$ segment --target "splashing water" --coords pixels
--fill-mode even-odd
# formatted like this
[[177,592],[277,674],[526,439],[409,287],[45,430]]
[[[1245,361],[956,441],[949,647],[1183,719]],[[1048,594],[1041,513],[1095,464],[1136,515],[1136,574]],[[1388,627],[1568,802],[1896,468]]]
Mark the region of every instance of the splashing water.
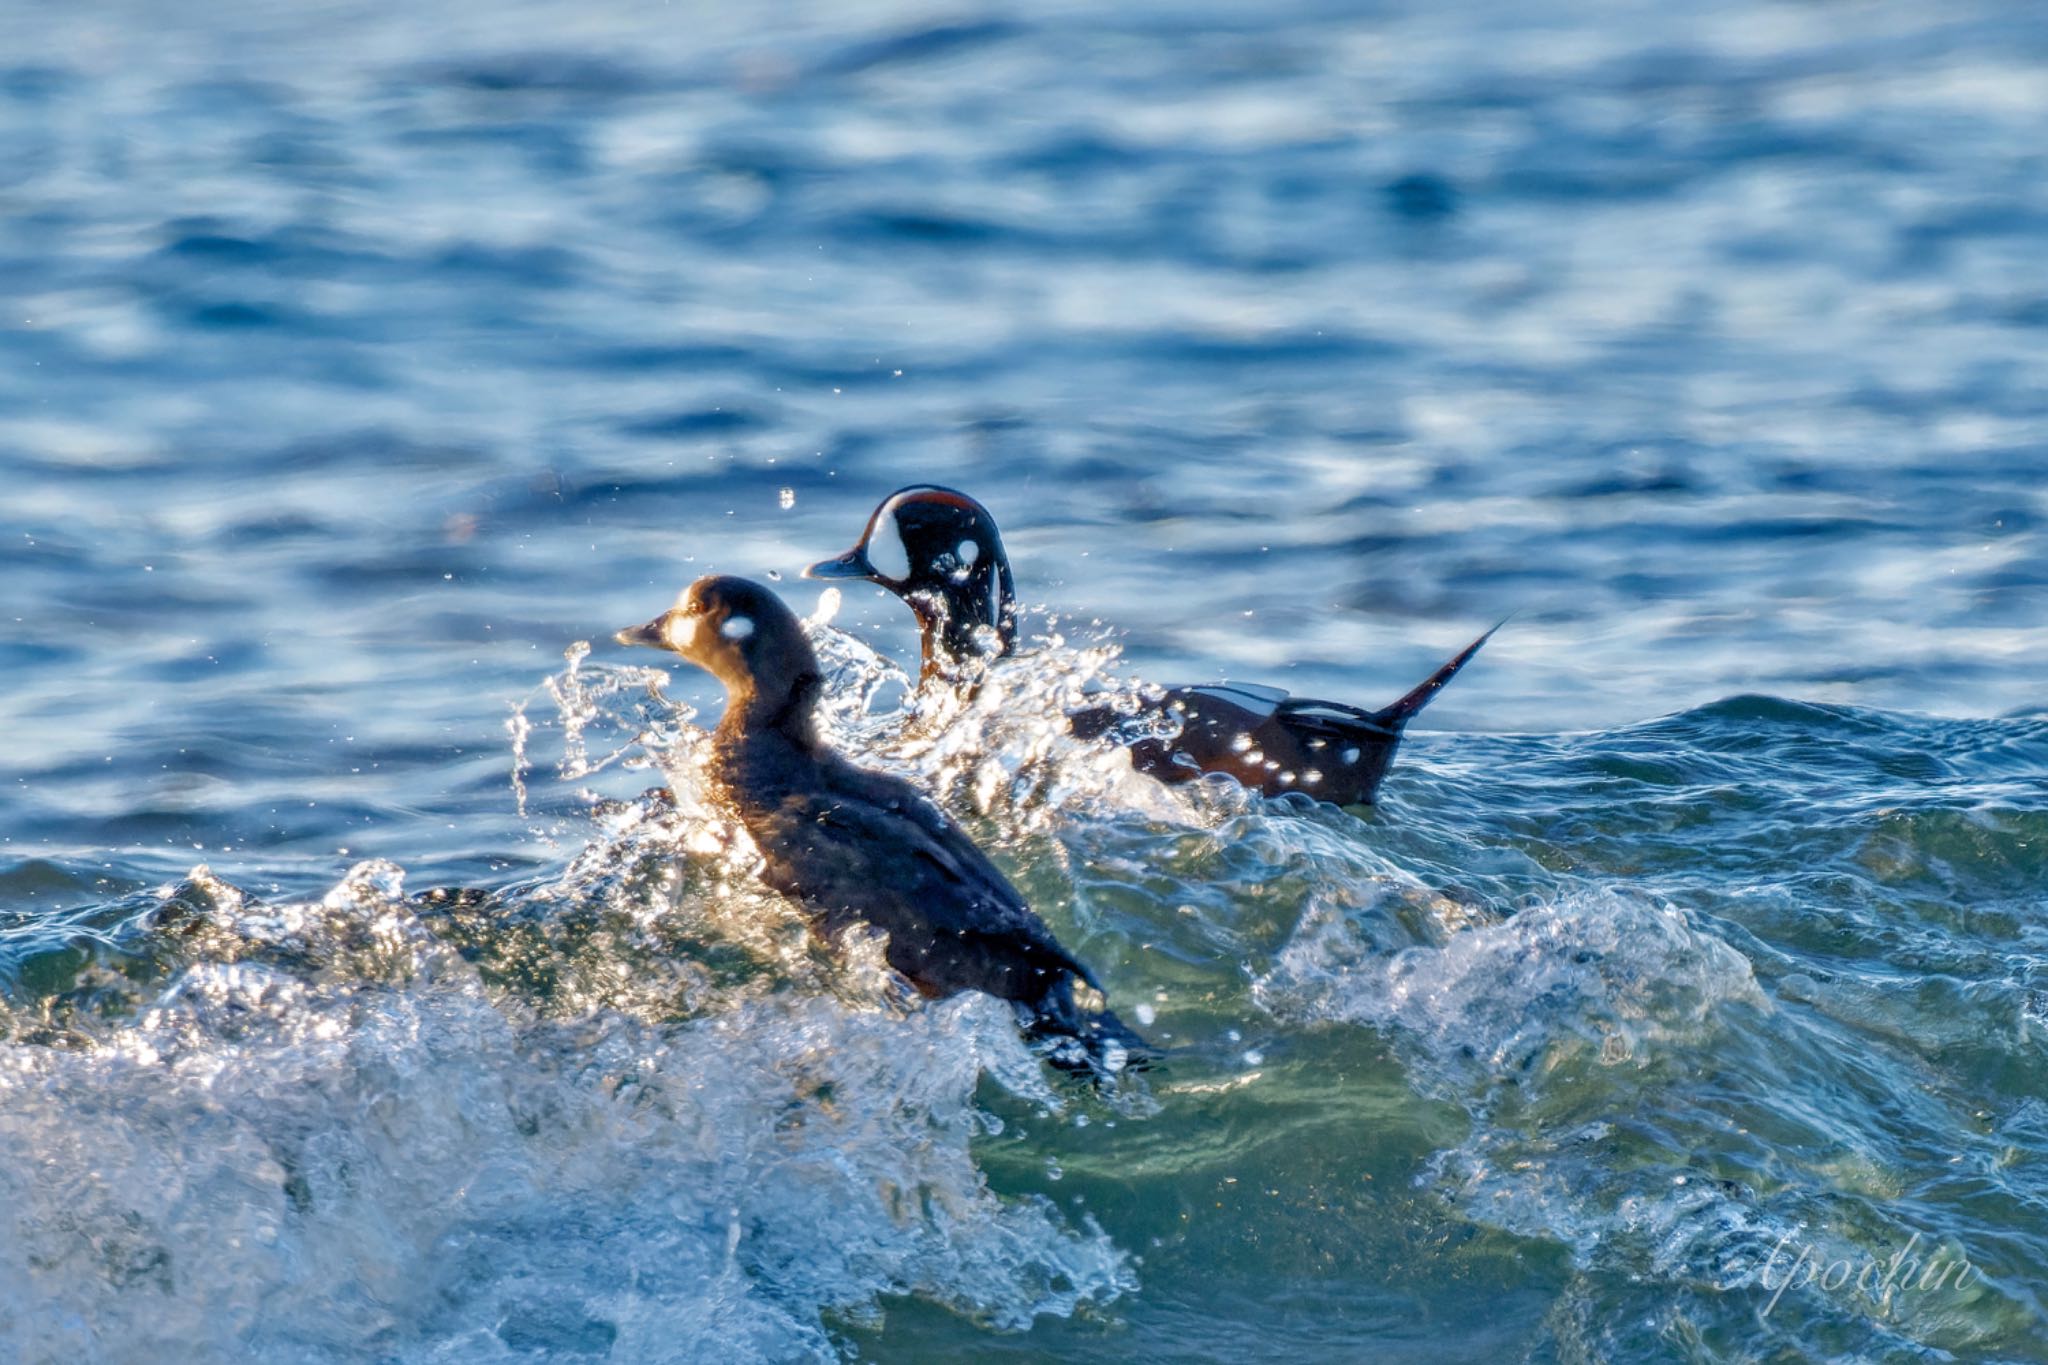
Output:
[[[974,1164],[968,1142],[991,1122],[972,1102],[983,1073],[1019,1079],[1032,1104],[1053,1103],[1003,1007],[975,996],[906,1014],[871,994],[859,1009],[829,995],[743,989],[692,1018],[621,1005],[589,1010],[505,987],[504,964],[462,942],[431,904],[404,900],[397,868],[369,863],[320,900],[262,907],[201,871],[160,899],[154,918],[183,943],[115,1009],[57,1039],[0,1050],[0,1192],[19,1232],[0,1247],[0,1330],[28,1361],[106,1353],[180,1358],[232,1354],[348,1359],[368,1348],[395,1360],[624,1354],[650,1360],[833,1358],[824,1318],[875,1316],[878,1295],[917,1293],[1001,1329],[1112,1298],[1132,1285],[1127,1260],[1086,1219],[1076,1225],[1042,1201],[997,1199]],[[536,905],[514,896],[493,911],[500,920],[531,917]]]
[[[1364,817],[1203,781],[1170,790],[1136,777],[1117,751],[1071,738],[1063,714],[1081,695],[1146,696],[1106,639],[1073,646],[1048,628],[965,701],[917,694],[891,662],[819,619],[810,628],[832,681],[826,727],[840,744],[947,799],[1169,1057],[1147,1093],[1082,1095],[1052,1082],[993,1000],[909,1000],[868,938],[827,954],[792,907],[758,886],[751,848],[696,783],[703,733],[661,695],[662,671],[593,664],[578,647],[541,689],[554,714],[515,713],[515,767],[574,842],[561,864],[496,891],[406,892],[397,866],[366,862],[321,897],[264,901],[199,870],[181,883],[0,923],[0,1188],[19,1234],[0,1248],[0,1328],[34,1360],[92,1349],[345,1358],[364,1343],[392,1358],[828,1358],[863,1340],[1025,1331],[1048,1351],[1093,1350],[1112,1311],[1156,1354],[1173,1338],[1158,1296],[1197,1287],[1217,1322],[1243,1274],[1370,1282],[1391,1299],[1363,1340],[1485,1286],[1517,1339],[1631,1355],[1685,1340],[1752,1340],[1770,1258],[1790,1245],[1843,1264],[1883,1259],[1914,1239],[1981,1267],[1967,1291],[1857,1298],[1797,1285],[1765,1326],[1804,1351],[1847,1340],[1867,1351],[2006,1349],[2029,1336],[2027,1177],[2011,1161],[2039,1124],[2038,939],[2026,890],[2048,845],[2037,785],[2010,775],[2045,755],[2043,721],[1933,722],[1744,699],[1610,734],[1411,742],[1386,806]],[[621,771],[659,773],[664,792],[611,798],[584,789]],[[1891,773],[1936,751],[1947,775],[1904,797]],[[1937,862],[1979,922],[1926,894]],[[1879,946],[1882,961],[1844,972],[1845,942]],[[1731,785],[1729,756],[1774,777]],[[1996,1205],[1995,1219],[1970,1213],[1949,1186]],[[1796,906],[1838,905],[1839,930]]]
[[[2048,1360],[2048,716],[2040,709],[2047,565],[2040,7],[2006,0],[1784,4],[1096,6],[693,6],[277,4],[0,6],[0,352],[7,761],[0,778],[0,1343],[21,1359],[1409,1361]],[[906,1000],[865,941],[825,955],[694,785],[696,678],[554,658],[704,570],[787,582],[897,485],[961,485],[999,512],[1025,589],[1130,630],[1131,653],[1046,616],[972,700],[940,703],[841,639],[831,733],[941,797],[1169,1056],[1144,1106],[1057,1085],[984,1002]],[[1224,674],[1368,704],[1396,696],[1484,623],[1520,614],[1423,720],[1370,813],[1153,784],[1064,732],[1065,674],[1111,697]],[[1861,1293],[1852,1271],[1913,1246],[1981,1269],[1964,1290]],[[915,658],[901,604],[852,584],[817,617]],[[1759,1283],[1780,1249],[1845,1267],[1848,1288]]]

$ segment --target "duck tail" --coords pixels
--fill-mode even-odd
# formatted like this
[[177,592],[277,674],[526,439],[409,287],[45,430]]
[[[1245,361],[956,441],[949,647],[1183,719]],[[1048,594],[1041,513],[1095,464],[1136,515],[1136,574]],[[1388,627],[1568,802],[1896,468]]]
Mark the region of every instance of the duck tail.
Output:
[[1510,618],[1504,619],[1477,638],[1404,696],[1374,714],[1374,721],[1397,732],[1427,706],[1441,690]]
[[1126,1071],[1148,1070],[1157,1065],[1163,1054],[1127,1025],[1110,1008],[1085,1009],[1075,1000],[1075,977],[1066,975],[1037,1004],[1018,1007],[1027,1036],[1053,1043],[1045,1058],[1056,1068],[1073,1074],[1090,1075],[1100,1083]]

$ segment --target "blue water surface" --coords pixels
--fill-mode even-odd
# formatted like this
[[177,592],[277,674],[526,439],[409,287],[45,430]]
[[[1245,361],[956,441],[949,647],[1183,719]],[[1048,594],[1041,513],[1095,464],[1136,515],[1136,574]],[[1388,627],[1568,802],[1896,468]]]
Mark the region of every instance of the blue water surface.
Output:
[[[2048,709],[2048,23],[2020,0],[1193,5],[449,2],[0,6],[0,1337],[20,1359],[1451,1360],[2048,1359]],[[834,733],[946,798],[1076,949],[1189,1055],[1128,1094],[1075,1093],[1049,1082],[986,1001],[906,1010],[868,961],[831,960],[723,854],[715,815],[691,804],[688,733],[609,639],[708,570],[772,578],[805,614],[819,604],[800,567],[848,544],[879,497],[912,480],[966,487],[1001,517],[1038,640],[997,697],[939,739],[904,730],[886,661],[915,651],[907,612],[855,585],[822,635],[846,698]],[[1510,612],[1514,619],[1425,715],[1373,812],[1153,788],[1059,735],[1050,677],[1251,681],[1376,705]],[[1768,1257],[1861,1267],[1910,1246],[1977,1269],[1972,1285],[1883,1294],[1803,1284],[1772,1303]],[[661,694],[710,718],[716,685],[678,666]],[[667,775],[686,793],[675,811],[638,795]]]

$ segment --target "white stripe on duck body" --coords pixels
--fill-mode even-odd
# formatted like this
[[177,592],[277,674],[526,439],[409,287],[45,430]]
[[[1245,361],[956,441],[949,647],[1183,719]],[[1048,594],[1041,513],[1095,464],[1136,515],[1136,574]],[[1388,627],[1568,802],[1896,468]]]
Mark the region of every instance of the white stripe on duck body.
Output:
[[713,798],[745,826],[764,858],[763,881],[801,904],[817,932],[832,943],[857,924],[885,931],[887,963],[928,998],[975,990],[1012,1002],[1027,1033],[1064,1041],[1048,1058],[1064,1069],[1104,1074],[1148,1064],[1157,1054],[1102,1003],[1103,989],[1088,968],[1063,948],[1021,895],[958,826],[900,778],[855,766],[821,742],[813,712],[822,687],[822,670],[797,618],[773,592],[744,578],[709,576],[696,580],[670,612],[617,635],[618,642],[667,649],[715,675],[727,690],[727,708],[712,737],[706,774]]
[[[1295,791],[1341,805],[1370,804],[1391,764],[1403,730],[1494,633],[1488,630],[1396,702],[1376,709],[1290,695],[1282,690],[1243,683],[1171,687],[1158,705],[1180,721],[1179,733],[1170,739],[1149,735],[1128,744],[1136,768],[1173,784],[1211,773],[1223,774],[1269,797]],[[906,601],[920,620],[923,655],[921,685],[967,686],[988,658],[1015,651],[1017,624],[1012,575],[995,520],[982,504],[959,491],[930,484],[901,488],[878,505],[854,549],[806,569],[806,577],[868,579]],[[1072,713],[1071,728],[1084,739],[1113,734],[1126,716],[1106,705]]]

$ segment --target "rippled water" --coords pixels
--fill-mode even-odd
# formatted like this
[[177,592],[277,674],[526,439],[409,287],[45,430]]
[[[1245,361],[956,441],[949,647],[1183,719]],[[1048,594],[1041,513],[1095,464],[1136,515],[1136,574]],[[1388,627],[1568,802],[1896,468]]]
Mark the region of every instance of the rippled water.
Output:
[[[1803,3],[1170,7],[229,4],[115,4],[0,8],[0,653],[0,1338],[20,1359],[1232,1360],[2048,1359],[2048,894],[2048,29],[2032,4]],[[844,745],[930,785],[1174,1054],[1165,1072],[1100,1095],[1044,1072],[989,1001],[909,1006],[868,951],[831,959],[751,879],[694,793],[689,718],[718,704],[707,679],[573,646],[645,618],[705,569],[793,580],[899,482],[962,484],[1003,518],[1039,643],[949,728],[906,727],[889,660],[911,657],[906,613],[864,587],[824,627]],[[1388,700],[1506,612],[1515,619],[1430,710],[1370,813],[1159,788],[1059,734],[1059,690],[1080,680],[1245,678],[1366,703]],[[1855,1269],[1909,1247],[1977,1272],[1928,1292],[1758,1286],[1773,1250]]]

